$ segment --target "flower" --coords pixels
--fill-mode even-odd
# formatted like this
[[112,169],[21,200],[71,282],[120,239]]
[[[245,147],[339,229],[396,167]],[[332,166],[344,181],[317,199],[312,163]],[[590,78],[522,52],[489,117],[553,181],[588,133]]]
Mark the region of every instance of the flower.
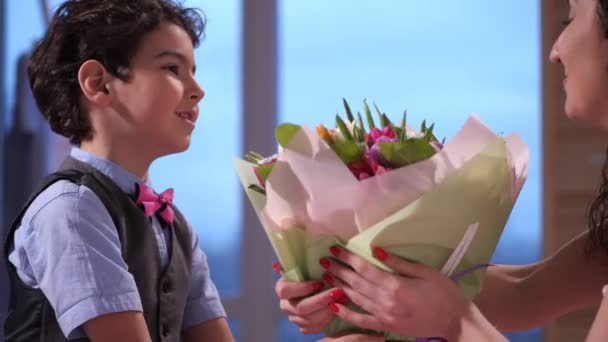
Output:
[[430,143],[433,148],[434,148],[436,152],[438,152],[442,150],[444,146],[443,143],[442,143],[438,141],[435,141]]
[[[377,168],[372,165],[376,164],[377,165],[388,166],[381,153],[379,148],[379,144],[384,143],[390,142],[394,142],[398,140],[395,132],[391,126],[386,126],[381,130],[377,128],[372,129],[365,139],[367,147],[367,151],[365,155],[366,158],[372,167],[375,175]],[[372,164],[369,162],[373,162],[375,164]]]
[[352,162],[348,164],[348,167],[355,177],[360,181],[368,178],[372,176],[373,176],[374,172],[370,165],[364,160],[365,161]]
[[407,126],[406,127],[406,137],[409,138],[418,138],[416,139],[423,138],[424,136],[424,134],[420,132],[418,132],[414,129]]
[[333,140],[332,136],[330,132],[325,126],[321,124],[321,125],[318,126],[316,130],[317,136],[318,136],[328,144],[330,145],[333,144]]
[[381,175],[393,169],[387,166],[382,165],[373,158],[368,151],[365,155],[362,161],[352,162],[348,164],[348,168],[359,181],[364,180],[373,176]]
[[371,147],[369,147],[366,153],[366,157],[371,160],[378,164],[386,165],[388,163],[387,162],[382,155],[379,145],[383,143],[392,142],[396,141],[386,136],[382,136],[377,139]]
[[[344,123],[351,135],[354,135],[354,131],[357,123],[346,120],[345,119]],[[334,137],[337,140],[343,141],[346,139],[345,138],[342,133],[339,129],[333,129]]]
[[374,128],[366,135],[365,140],[367,146],[371,148],[375,144],[378,139],[384,138],[382,142],[389,142],[396,141],[397,137],[396,134],[391,126],[386,126],[381,130],[377,128]]
[[370,150],[365,154],[364,159],[373,171],[373,175],[380,175],[385,173],[393,169],[390,166],[386,165],[379,151],[375,154]]

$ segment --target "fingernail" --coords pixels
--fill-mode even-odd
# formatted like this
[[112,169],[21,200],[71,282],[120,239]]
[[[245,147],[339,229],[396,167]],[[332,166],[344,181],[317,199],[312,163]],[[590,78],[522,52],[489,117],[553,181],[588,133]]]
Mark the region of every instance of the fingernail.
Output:
[[279,261],[277,261],[273,263],[272,267],[276,273],[280,274],[283,269],[282,266]]
[[339,256],[341,251],[340,252],[340,248],[336,246],[333,246],[329,248],[330,252],[335,256],[337,257]]
[[316,291],[314,292],[321,290],[324,286],[324,284],[320,281],[318,281],[312,284],[313,291]]
[[330,265],[330,261],[328,259],[324,258],[321,258],[319,262],[322,267],[326,269],[329,269]]
[[326,273],[322,276],[325,281],[326,282],[330,285],[333,286],[334,284],[334,280],[332,276],[327,273]]
[[388,254],[383,248],[379,247],[375,247],[373,251],[374,256],[380,260],[383,261],[387,259],[388,258]]
[[346,296],[344,292],[341,288],[336,288],[329,292],[329,297],[330,295],[331,299],[335,301],[339,301],[341,299]]
[[331,304],[328,304],[329,309],[333,311],[334,313],[338,313],[339,311],[339,309],[337,305],[333,303],[329,303]]
[[341,304],[346,306],[348,304],[350,300],[349,299],[345,294],[343,297],[337,300],[337,302]]

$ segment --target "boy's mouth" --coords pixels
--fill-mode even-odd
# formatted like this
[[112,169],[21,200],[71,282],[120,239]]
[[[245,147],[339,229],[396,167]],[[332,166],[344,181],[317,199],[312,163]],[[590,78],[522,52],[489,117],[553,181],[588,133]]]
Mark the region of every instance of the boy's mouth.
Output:
[[176,114],[179,117],[185,120],[194,125],[196,121],[198,114],[196,110],[185,110],[183,111],[177,111]]

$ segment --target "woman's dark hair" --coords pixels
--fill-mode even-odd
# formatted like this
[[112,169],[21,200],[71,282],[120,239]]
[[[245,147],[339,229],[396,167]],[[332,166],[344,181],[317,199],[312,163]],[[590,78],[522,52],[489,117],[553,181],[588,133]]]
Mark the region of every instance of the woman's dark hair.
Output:
[[68,138],[72,144],[79,145],[82,141],[92,138],[92,129],[88,115],[80,105],[81,91],[77,77],[80,66],[87,60],[97,60],[113,75],[123,80],[128,79],[130,62],[135,54],[144,35],[154,30],[163,22],[170,22],[183,28],[190,37],[194,46],[198,45],[205,28],[205,19],[198,9],[185,8],[178,2],[171,0],[67,0],[56,10],[47,32],[34,48],[28,66],[29,82],[39,109],[53,131]]
[[608,0],[598,0],[598,12],[601,22],[602,23],[605,37],[608,39]]
[[[608,149],[607,147],[605,163],[602,169],[600,185],[598,189],[598,196],[592,202],[589,208],[588,215],[588,221],[590,232],[590,238],[588,246],[588,252],[600,249],[608,253]],[[597,4],[598,8],[598,12],[605,38],[608,39],[608,0],[598,0]]]

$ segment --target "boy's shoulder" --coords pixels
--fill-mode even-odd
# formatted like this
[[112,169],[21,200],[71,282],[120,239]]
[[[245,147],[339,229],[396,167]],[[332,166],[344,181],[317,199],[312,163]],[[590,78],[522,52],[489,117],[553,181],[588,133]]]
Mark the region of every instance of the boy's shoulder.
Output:
[[21,221],[21,226],[29,226],[32,222],[40,219],[44,220],[62,218],[67,219],[71,216],[81,215],[82,211],[86,211],[104,209],[103,205],[95,193],[86,186],[77,184],[65,179],[61,179],[50,185],[35,197],[28,208],[27,208]]

